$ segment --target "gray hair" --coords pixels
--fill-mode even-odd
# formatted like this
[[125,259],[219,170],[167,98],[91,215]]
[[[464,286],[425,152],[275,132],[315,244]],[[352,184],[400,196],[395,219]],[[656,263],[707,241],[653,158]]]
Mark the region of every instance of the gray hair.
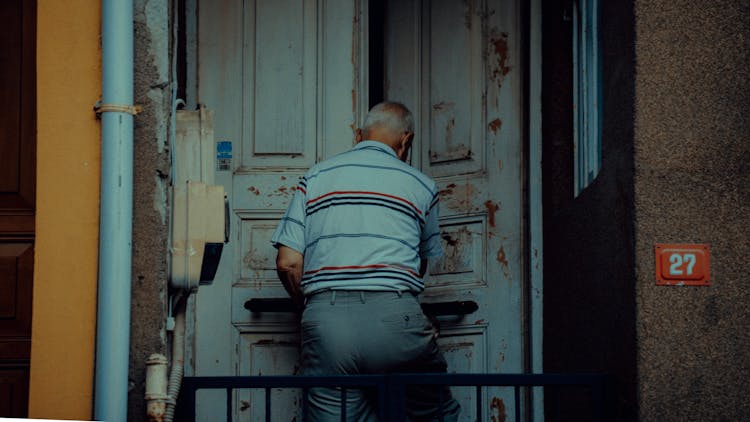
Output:
[[395,133],[412,132],[414,127],[412,114],[406,106],[398,102],[385,101],[374,106],[369,112],[362,128],[363,132],[368,132],[374,128],[379,128],[386,129]]

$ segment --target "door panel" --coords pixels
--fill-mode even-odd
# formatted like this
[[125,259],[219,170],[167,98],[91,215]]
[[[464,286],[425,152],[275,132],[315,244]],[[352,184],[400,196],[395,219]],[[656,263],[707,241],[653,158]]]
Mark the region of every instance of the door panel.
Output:
[[35,17],[34,2],[25,0],[0,1],[0,23],[5,34],[0,40],[0,90],[3,94],[4,111],[0,115],[0,216],[15,217],[11,222],[0,222],[0,227],[4,232],[19,228],[33,230],[33,214],[35,203],[35,65]]
[[[299,337],[296,331],[288,333],[267,333],[259,332],[245,332],[240,335],[240,373],[244,375],[260,375],[293,374],[298,370],[297,364],[299,352]],[[271,414],[274,420],[287,421],[303,421],[300,403],[302,398],[301,391],[294,389],[271,389]],[[239,390],[236,401],[237,405],[235,411],[238,420],[265,421],[266,402],[264,390]]]
[[303,2],[296,0],[273,1],[269,0],[248,0],[244,2],[242,79],[243,87],[243,122],[242,163],[245,169],[264,167],[289,167],[289,159],[293,157],[293,166],[308,168],[315,162],[316,140],[315,102],[316,96],[316,36],[317,32],[316,3],[312,1]]
[[[251,313],[243,307],[248,299],[279,298],[287,295],[275,272],[275,250],[269,241],[302,175],[316,162],[348,149],[353,145],[357,114],[366,98],[358,94],[363,83],[357,75],[359,55],[359,3],[348,0],[223,0],[198,8],[199,66],[198,102],[215,111],[215,139],[232,143],[233,162],[230,171],[217,171],[215,182],[223,184],[230,195],[232,237],[224,252],[214,285],[200,287],[194,306],[196,316],[192,330],[193,345],[189,358],[195,375],[225,375],[296,374],[299,349],[298,321],[296,314],[280,312]],[[264,420],[265,402],[261,392],[241,390],[233,396],[235,417],[239,420]],[[273,392],[274,420],[301,420],[298,413],[299,394],[293,391]],[[198,418],[211,421],[223,411],[223,401],[210,394],[203,394],[198,400]]]
[[422,168],[429,168],[432,176],[444,176],[482,171],[484,142],[481,108],[482,94],[481,86],[483,73],[481,47],[482,16],[467,8],[467,3],[448,0],[430,2],[430,6],[423,6],[421,23],[422,91],[421,101],[423,109],[420,117],[423,123],[420,135],[427,154],[423,155]]
[[21,417],[27,415],[27,400],[29,384],[28,368],[17,368],[11,366],[7,367],[0,367],[0,415],[14,417]]
[[24,417],[27,413],[29,367],[31,330],[32,291],[34,258],[36,146],[35,131],[36,96],[35,60],[36,14],[34,1],[26,0],[0,1],[0,25],[4,32],[0,42],[0,90],[3,94],[4,109],[0,116],[0,417]]
[[[4,340],[15,343],[28,336],[31,328],[31,308],[33,273],[33,243],[29,241],[7,239],[0,243],[0,290],[2,294],[0,301],[0,342]],[[19,358],[28,357],[28,339],[25,340],[24,347],[5,347],[0,343],[0,358]]]
[[[522,206],[523,171],[522,150],[522,71],[518,64],[520,41],[520,16],[517,1],[499,0],[449,1],[390,0],[386,7],[386,97],[402,100],[415,114],[417,125],[415,142],[422,147],[412,162],[437,180],[441,197],[441,223],[444,257],[431,264],[422,302],[475,301],[479,307],[473,314],[441,317],[440,344],[446,355],[450,372],[520,373],[524,371],[524,349],[522,296],[524,281],[522,255],[524,226]],[[488,388],[485,392],[483,413],[502,419],[505,414],[513,414],[513,389]],[[474,421],[473,390],[453,389],[463,408],[461,420]]]
[[[440,331],[439,344],[449,365],[449,373],[487,373],[487,354],[489,350],[487,342],[487,324],[483,323],[460,326],[449,326],[444,321]],[[476,421],[476,389],[472,387],[452,387],[452,393],[462,406],[460,421]],[[487,403],[488,393],[485,388],[482,393],[482,403]],[[487,415],[486,410],[482,413]]]

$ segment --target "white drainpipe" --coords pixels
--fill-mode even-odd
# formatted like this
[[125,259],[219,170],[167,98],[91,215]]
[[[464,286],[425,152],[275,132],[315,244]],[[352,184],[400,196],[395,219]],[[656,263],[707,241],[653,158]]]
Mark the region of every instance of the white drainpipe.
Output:
[[166,356],[159,354],[152,354],[146,361],[146,385],[145,398],[147,405],[147,417],[149,422],[160,422],[164,421],[166,410],[166,405],[169,398],[167,394],[167,366],[168,362]]
[[133,119],[136,109],[133,104],[133,0],[102,0],[102,103],[99,109],[102,121],[101,192],[96,355],[94,403],[94,419],[112,422],[127,422],[128,379],[131,291],[133,172]]

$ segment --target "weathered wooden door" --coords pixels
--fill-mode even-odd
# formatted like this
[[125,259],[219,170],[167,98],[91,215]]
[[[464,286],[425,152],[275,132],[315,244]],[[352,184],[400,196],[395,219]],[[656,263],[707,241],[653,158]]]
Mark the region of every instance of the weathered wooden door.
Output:
[[3,97],[4,109],[0,116],[0,417],[25,417],[27,413],[30,350],[33,270],[35,230],[35,145],[36,141],[35,115],[36,111],[35,78],[35,1],[14,0],[0,2],[0,25],[4,30],[4,35],[0,41],[0,91]]
[[[213,285],[202,287],[197,295],[192,362],[197,375],[231,375],[294,374],[296,370],[299,341],[297,320],[293,313],[277,312],[251,313],[242,306],[249,299],[287,297],[275,273],[275,249],[271,246],[270,237],[283,213],[300,177],[316,162],[348,149],[353,145],[356,115],[361,108],[359,69],[360,1],[342,0],[225,0],[199,3],[198,30],[199,38],[198,101],[215,112],[215,138],[223,153],[216,175],[216,183],[222,183],[230,194],[231,214],[231,241],[224,250],[221,265]],[[234,400],[237,420],[249,420],[252,415],[262,415],[266,402],[248,391],[238,391]],[[289,392],[273,396],[273,420],[292,420],[297,413],[297,393]],[[200,420],[212,420],[223,412],[223,391],[214,396],[199,401]]]
[[[441,190],[441,227],[445,257],[431,266],[423,303],[475,302],[479,309],[468,315],[447,315],[441,318],[440,344],[449,363],[449,371],[461,373],[520,373],[524,371],[524,225],[523,193],[524,173],[523,150],[523,77],[521,50],[521,6],[517,0],[389,0],[386,5],[385,90],[387,97],[401,99],[415,114],[418,149],[411,163],[436,179]],[[484,415],[498,421],[514,413],[513,389],[488,389],[483,393]],[[463,406],[462,420],[475,421],[472,388],[453,388]]]
[[[201,287],[195,301],[195,318],[190,362],[196,375],[247,375],[294,374],[297,370],[299,339],[296,315],[282,312],[251,313],[243,306],[249,299],[286,297],[275,271],[275,251],[268,241],[301,175],[316,162],[353,146],[353,129],[367,109],[361,93],[367,79],[366,46],[366,1],[332,0],[225,0],[199,6],[198,101],[215,111],[215,136],[223,158],[215,177],[230,192],[232,235],[213,285]],[[443,315],[441,341],[453,372],[520,372],[523,367],[522,291],[523,287],[522,131],[519,8],[515,1],[393,1],[387,3],[385,55],[387,97],[405,102],[414,111],[418,129],[413,164],[434,177],[441,186],[444,259],[433,263],[424,302],[474,301],[479,308],[469,315]],[[262,419],[266,401],[249,391],[237,391],[233,400],[237,420]],[[299,420],[299,395],[294,392],[273,393],[273,420]],[[486,415],[513,414],[512,391],[490,389],[485,393]],[[199,418],[209,420],[223,413],[224,391],[199,394]],[[463,420],[474,420],[473,389],[454,389],[464,408]]]

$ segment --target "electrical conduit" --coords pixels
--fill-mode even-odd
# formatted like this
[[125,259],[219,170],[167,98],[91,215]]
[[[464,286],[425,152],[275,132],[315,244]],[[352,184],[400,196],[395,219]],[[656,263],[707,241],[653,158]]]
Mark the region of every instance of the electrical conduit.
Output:
[[171,368],[167,392],[168,397],[164,422],[173,422],[175,407],[181,384],[184,371],[185,333],[186,324],[185,317],[187,295],[176,308],[175,317],[175,325],[173,333],[172,357]]

